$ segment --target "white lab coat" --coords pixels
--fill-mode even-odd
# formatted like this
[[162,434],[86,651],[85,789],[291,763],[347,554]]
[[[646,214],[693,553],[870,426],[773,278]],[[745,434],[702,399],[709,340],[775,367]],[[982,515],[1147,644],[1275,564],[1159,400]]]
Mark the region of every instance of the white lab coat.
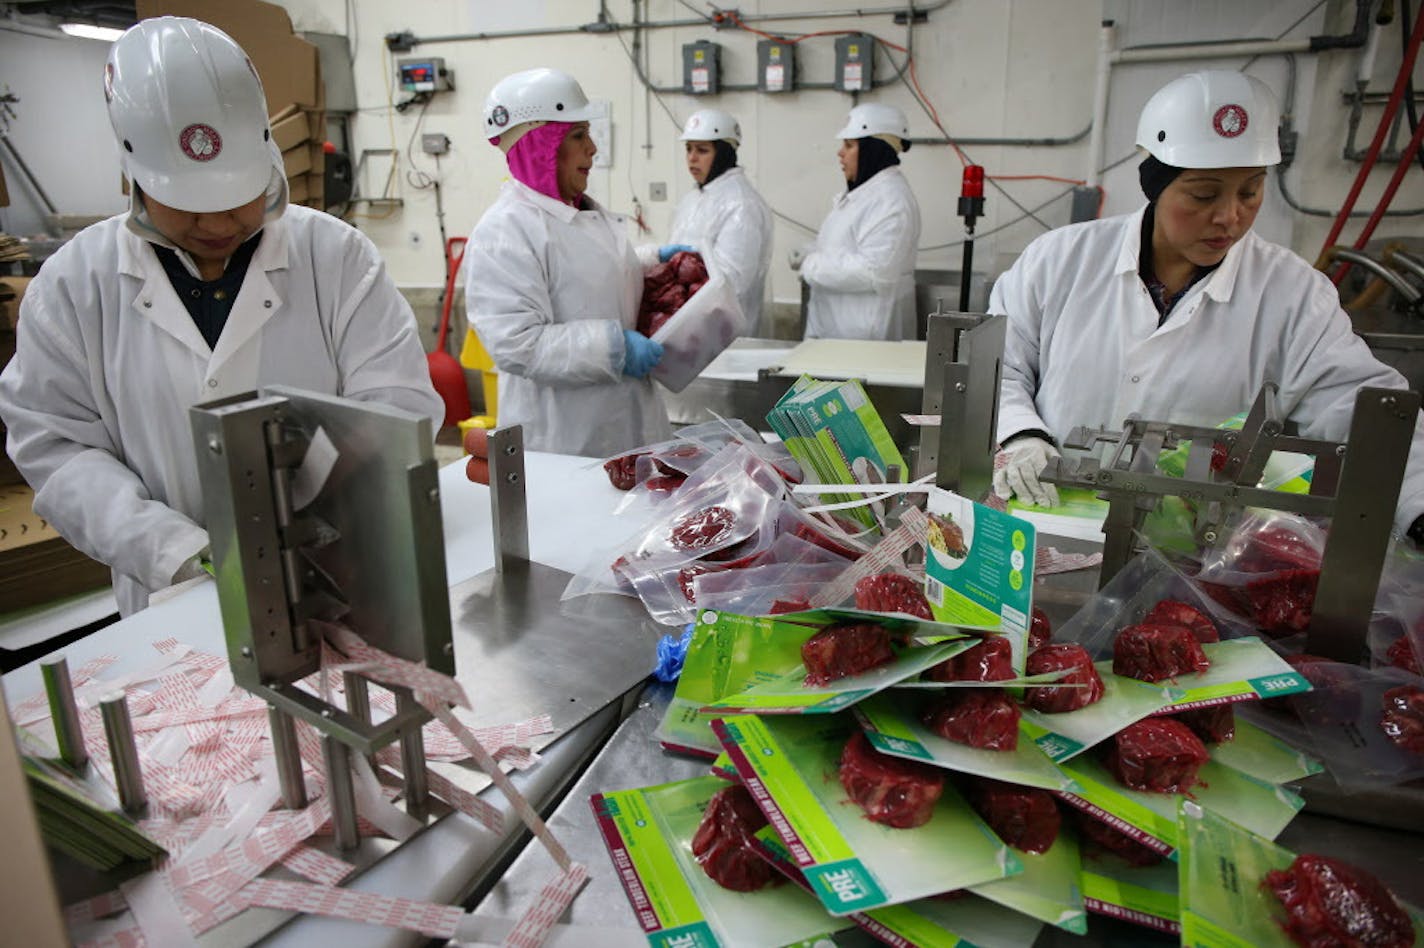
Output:
[[800,274],[810,288],[805,338],[846,338],[887,340],[914,339],[916,331],[914,273],[921,224],[918,204],[899,166],[885,168],[854,190],[839,194],[801,266]]
[[[1378,362],[1354,331],[1329,280],[1293,253],[1250,232],[1231,249],[1217,269],[1188,290],[1159,329],[1159,315],[1137,272],[1143,210],[1132,214],[1059,228],[1035,239],[993,288],[988,312],[1009,316],[1002,379],[998,433],[1001,440],[1026,429],[1043,429],[1061,441],[1076,424],[1118,429],[1131,412],[1148,419],[1212,426],[1250,407],[1264,381],[1277,382],[1281,408],[1307,438],[1345,440],[1357,391],[1362,386],[1407,388],[1402,375]],[[1418,421],[1396,519],[1403,530],[1424,510],[1424,421]]]
[[771,253],[773,228],[770,208],[753,186],[742,168],[733,166],[703,188],[695,188],[679,201],[669,243],[693,246],[709,263],[710,269],[726,276],[734,288],[745,316],[748,335],[760,334],[765,285]]
[[126,615],[145,607],[149,592],[170,585],[179,568],[209,545],[188,414],[191,405],[276,384],[392,405],[441,422],[444,410],[432,387],[414,319],[369,240],[349,225],[318,211],[291,205],[281,218],[267,225],[216,348],[210,349],[171,285],[150,244],[126,228],[127,213],[86,228],[45,263],[23,299],[15,358],[0,378],[0,413],[9,431],[8,452],[36,492],[35,507],[75,547],[112,568],[120,611]]
[[622,375],[625,350],[624,329],[634,329],[642,293],[642,271],[627,236],[625,219],[596,206],[581,211],[511,180],[474,228],[465,252],[466,300],[471,322],[498,369],[499,424],[522,424],[527,449],[600,458],[669,437],[672,428],[651,380]]

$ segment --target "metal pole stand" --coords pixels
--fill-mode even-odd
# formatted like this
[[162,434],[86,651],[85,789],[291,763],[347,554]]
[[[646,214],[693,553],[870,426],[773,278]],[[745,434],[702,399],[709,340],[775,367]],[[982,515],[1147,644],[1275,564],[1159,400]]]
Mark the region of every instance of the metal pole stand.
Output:
[[997,448],[998,395],[1008,318],[966,313],[945,313],[937,311],[927,317],[926,373],[923,410],[926,415],[941,415],[938,429],[928,426],[921,430],[919,477],[934,471],[936,485],[978,501],[992,488],[993,461]]

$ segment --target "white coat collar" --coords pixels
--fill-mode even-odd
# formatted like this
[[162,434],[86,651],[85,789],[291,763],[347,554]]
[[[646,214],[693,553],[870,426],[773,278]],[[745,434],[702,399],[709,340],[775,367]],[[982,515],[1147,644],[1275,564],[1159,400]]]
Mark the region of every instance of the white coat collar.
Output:
[[725,182],[729,182],[744,174],[744,169],[739,166],[735,166],[726,170],[711,182],[698,189],[705,192],[717,189]]
[[[118,272],[144,279],[148,278],[156,267],[158,274],[162,272],[155,253],[148,245],[153,242],[173,249],[167,241],[153,240],[141,235],[147,233],[131,224],[126,213],[123,226],[118,231]],[[263,237],[253,257],[250,268],[265,271],[286,269],[288,264],[289,238],[285,220],[279,218],[262,227]]]
[[[1205,295],[1218,302],[1226,302],[1230,300],[1247,243],[1257,239],[1254,231],[1249,231],[1233,245],[1222,262],[1205,281],[1202,291]],[[1115,272],[1119,275],[1128,275],[1135,279],[1139,273],[1142,220],[1148,205],[1144,205],[1135,212],[1122,219],[1124,228],[1121,239]]]
[[879,190],[891,186],[891,182],[896,179],[903,179],[903,172],[897,164],[884,168],[854,190],[843,191],[838,194],[835,200],[836,205],[840,206],[852,202],[858,202],[875,199],[873,195]]
[[570,223],[580,210],[604,211],[603,207],[588,195],[584,195],[584,202],[587,206],[581,209],[552,198],[516,180],[506,182],[505,187],[511,189],[525,200],[564,223]]

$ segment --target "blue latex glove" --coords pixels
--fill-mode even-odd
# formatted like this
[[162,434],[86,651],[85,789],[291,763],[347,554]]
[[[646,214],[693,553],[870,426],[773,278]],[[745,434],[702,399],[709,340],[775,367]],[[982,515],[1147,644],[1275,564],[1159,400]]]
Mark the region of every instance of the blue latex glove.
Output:
[[688,623],[680,637],[669,635],[664,636],[658,641],[656,650],[657,660],[652,673],[658,680],[666,682],[675,681],[680,675],[695,624]]
[[624,330],[625,342],[625,355],[622,373],[637,378],[643,378],[657,365],[663,354],[663,344],[654,341],[633,330]]
[[666,262],[672,258],[677,252],[695,252],[695,248],[689,245],[677,244],[668,244],[659,248],[658,253],[659,262]]

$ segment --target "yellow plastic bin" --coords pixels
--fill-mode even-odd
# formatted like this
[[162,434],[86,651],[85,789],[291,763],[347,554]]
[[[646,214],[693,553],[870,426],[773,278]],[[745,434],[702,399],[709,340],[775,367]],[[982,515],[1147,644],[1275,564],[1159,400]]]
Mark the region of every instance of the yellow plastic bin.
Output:
[[462,433],[472,427],[491,429],[496,427],[497,411],[497,387],[498,377],[493,361],[474,330],[468,328],[460,354],[460,361],[464,368],[478,370],[481,374],[481,378],[484,400],[484,414],[478,415],[460,423]]

